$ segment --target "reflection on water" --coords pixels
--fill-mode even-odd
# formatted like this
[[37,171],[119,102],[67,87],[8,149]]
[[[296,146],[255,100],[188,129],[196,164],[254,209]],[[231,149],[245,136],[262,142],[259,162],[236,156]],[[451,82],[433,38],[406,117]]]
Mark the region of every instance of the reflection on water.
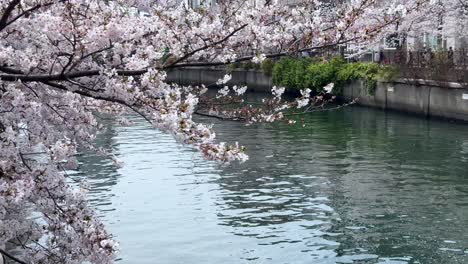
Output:
[[97,144],[108,147],[126,163],[122,169],[117,170],[105,159],[89,155],[80,156],[81,171],[75,178],[87,177],[93,188],[90,199],[121,244],[120,263],[357,263],[468,263],[468,172],[468,126],[406,116],[361,108],[352,107],[336,111],[313,114],[304,118],[305,127],[280,124],[257,125],[246,127],[239,123],[224,122],[215,124],[219,140],[238,141],[247,146],[251,159],[241,166],[224,166],[203,160],[198,153],[177,143],[169,136],[153,130],[140,119],[134,127],[121,127],[112,123],[109,131],[99,138]]
[[[88,195],[91,199],[91,205],[92,205],[98,208],[98,215],[104,217],[106,211],[114,210],[111,200],[114,195],[111,186],[116,185],[120,175],[117,170],[112,161],[92,152],[85,152],[78,157],[79,165],[79,171],[70,171],[67,173],[75,183],[80,182],[86,177],[87,182],[90,183],[90,187]],[[113,146],[115,146],[116,129],[114,122],[104,121],[104,128],[102,134],[99,135],[95,141],[96,146],[104,149],[111,154],[113,153]]]

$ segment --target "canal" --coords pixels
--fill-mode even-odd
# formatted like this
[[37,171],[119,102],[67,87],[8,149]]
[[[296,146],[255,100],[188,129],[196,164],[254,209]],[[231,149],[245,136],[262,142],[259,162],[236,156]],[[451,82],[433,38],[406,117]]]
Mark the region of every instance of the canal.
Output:
[[189,147],[178,144],[171,136],[154,130],[142,120],[135,118],[135,126],[127,127],[111,124],[109,130],[98,138],[97,145],[106,146],[126,164],[119,170],[106,160],[92,155],[80,156],[80,171],[71,176],[78,180],[87,178],[92,187],[90,194],[91,202],[120,244],[119,264],[221,263],[225,264],[254,263],[294,264],[319,263],[468,263],[468,125],[427,119],[357,107],[349,107],[335,111],[314,113],[303,117],[304,126],[299,122],[293,126],[282,123],[245,126],[241,123],[202,119],[215,125],[219,140],[231,142],[238,141],[247,147],[250,159],[246,164],[226,166],[204,160],[201,155]]

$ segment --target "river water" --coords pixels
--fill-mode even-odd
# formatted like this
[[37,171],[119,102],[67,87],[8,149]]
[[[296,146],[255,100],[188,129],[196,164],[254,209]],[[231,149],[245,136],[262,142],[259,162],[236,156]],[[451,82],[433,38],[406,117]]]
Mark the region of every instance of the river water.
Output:
[[97,145],[106,146],[125,163],[124,168],[116,169],[106,160],[90,155],[80,156],[80,172],[72,176],[77,179],[87,178],[92,187],[89,199],[120,244],[119,264],[227,263],[275,263],[468,263],[468,125],[421,118],[357,107],[348,107],[337,111],[312,113],[293,126],[281,123],[245,126],[241,123],[202,119],[214,123],[220,140],[231,142],[238,141],[247,147],[250,160],[242,165],[223,166],[203,159],[200,154],[189,147],[178,144],[171,136],[154,130],[142,120],[135,119],[136,125],[131,127],[110,126],[110,130],[98,138]]

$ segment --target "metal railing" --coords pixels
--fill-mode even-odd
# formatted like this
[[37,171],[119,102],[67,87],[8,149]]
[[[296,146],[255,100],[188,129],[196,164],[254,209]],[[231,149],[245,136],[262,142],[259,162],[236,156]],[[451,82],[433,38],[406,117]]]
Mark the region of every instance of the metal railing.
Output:
[[436,81],[451,82],[468,83],[468,50],[462,49],[457,50],[449,50],[433,51],[429,50],[411,51],[399,50],[382,52],[380,56],[380,63],[386,65],[396,65],[400,70],[401,77],[413,79],[424,79]]

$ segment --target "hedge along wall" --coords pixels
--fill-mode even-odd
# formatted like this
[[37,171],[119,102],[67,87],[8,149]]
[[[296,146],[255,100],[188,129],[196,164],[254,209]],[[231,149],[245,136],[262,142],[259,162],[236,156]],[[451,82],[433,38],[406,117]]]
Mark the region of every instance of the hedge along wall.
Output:
[[334,94],[341,94],[343,86],[357,80],[363,80],[367,88],[369,94],[373,94],[377,85],[378,80],[387,80],[392,78],[396,78],[398,73],[396,69],[388,66],[382,67],[374,63],[348,63],[342,58],[336,57],[328,61],[323,61],[318,58],[283,58],[274,64],[272,71],[273,84],[291,89],[300,89],[309,88],[318,92],[322,91],[323,87],[331,83],[335,83]]

